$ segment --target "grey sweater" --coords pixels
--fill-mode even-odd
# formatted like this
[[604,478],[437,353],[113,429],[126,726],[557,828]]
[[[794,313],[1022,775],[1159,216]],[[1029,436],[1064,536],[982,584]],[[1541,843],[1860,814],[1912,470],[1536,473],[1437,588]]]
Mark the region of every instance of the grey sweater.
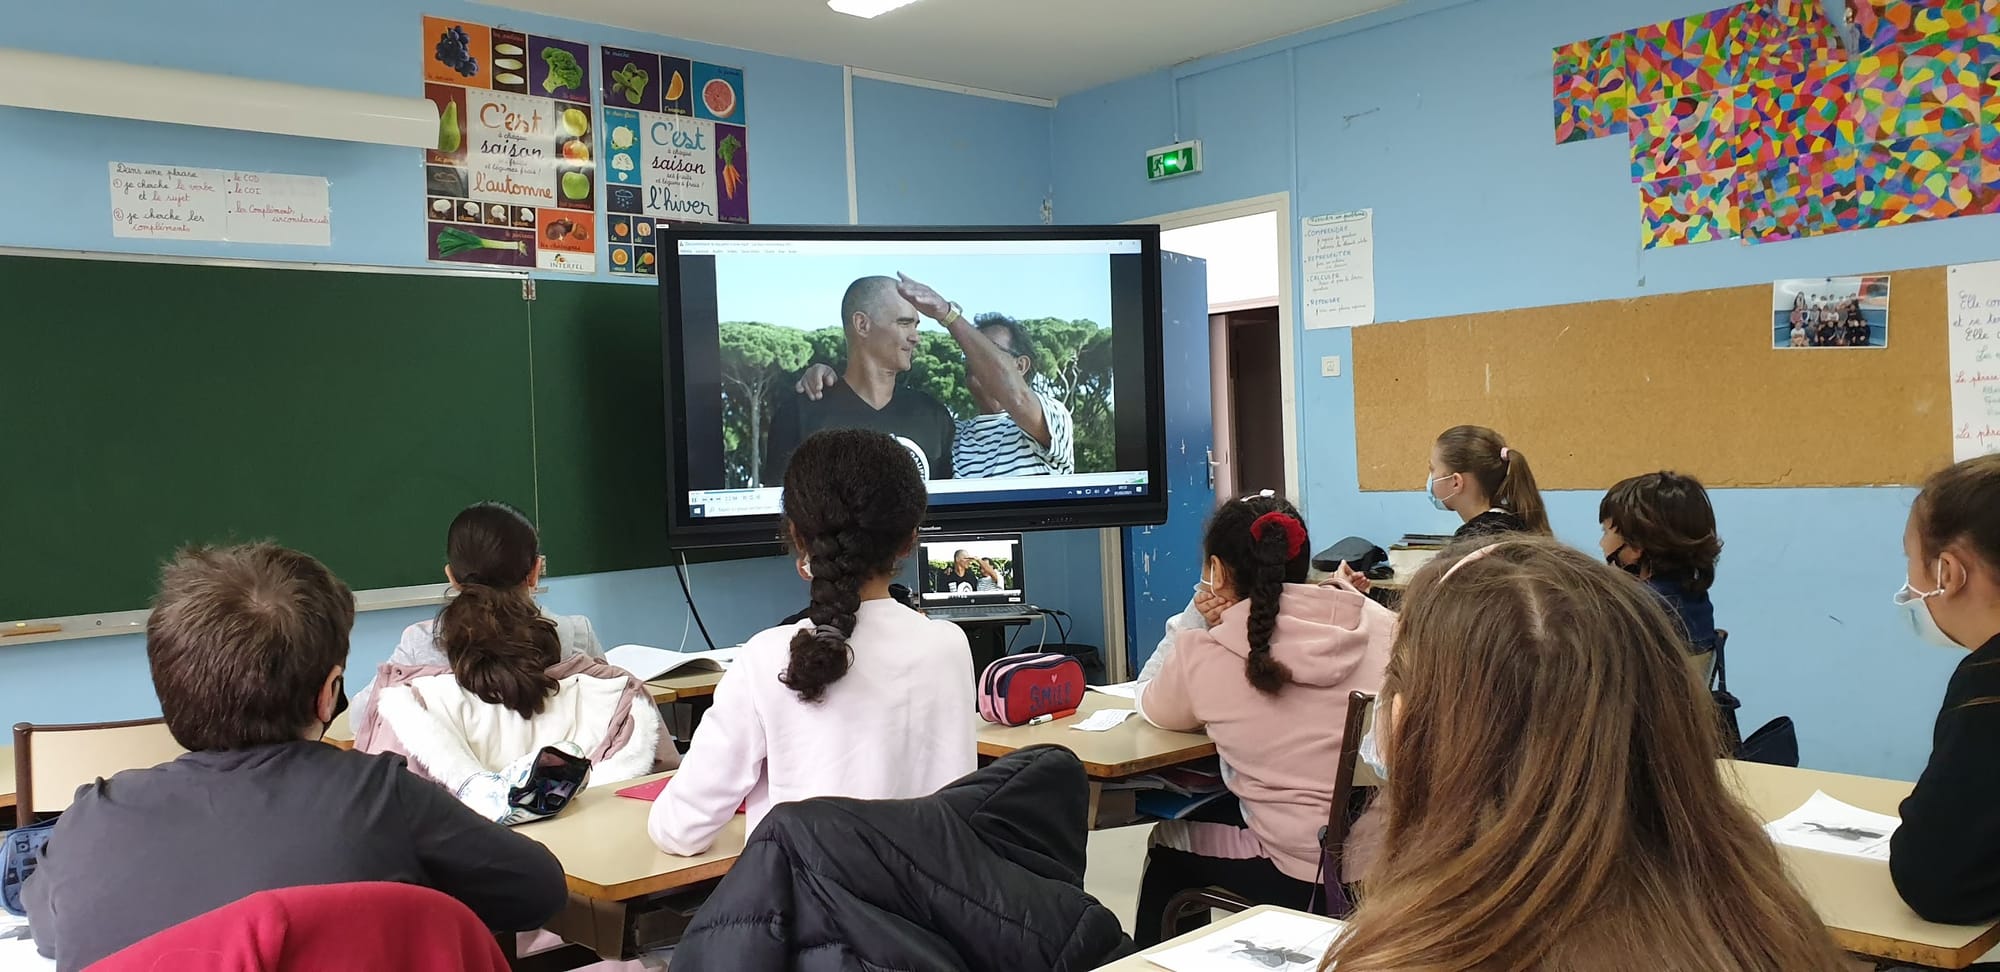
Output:
[[302,741],[236,751],[191,753],[154,768],[128,771],[79,789],[75,802],[61,817],[24,892],[31,929],[40,951],[66,972],[84,967],[157,932],[261,890],[318,884],[389,880],[433,888],[459,899],[496,931],[537,929],[565,906],[567,895],[561,864],[541,844],[478,816],[445,790],[409,772],[402,757],[343,751],[319,742]]

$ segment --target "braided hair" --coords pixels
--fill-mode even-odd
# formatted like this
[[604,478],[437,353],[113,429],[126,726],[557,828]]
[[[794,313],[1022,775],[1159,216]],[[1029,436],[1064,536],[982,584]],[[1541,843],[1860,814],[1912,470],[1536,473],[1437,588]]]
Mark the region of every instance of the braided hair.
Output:
[[854,632],[863,584],[892,574],[910,547],[927,509],[926,485],[909,450],[888,435],[864,430],[833,430],[815,433],[796,448],[784,477],[783,503],[787,532],[798,553],[805,558],[811,577],[811,603],[806,614],[815,627],[800,630],[791,641],[788,665],[779,680],[806,702],[821,702],[828,687],[846,675],[853,658],[848,640]]
[[1310,565],[1309,537],[1295,506],[1276,496],[1255,495],[1225,503],[1211,518],[1204,539],[1205,554],[1218,560],[1229,573],[1236,591],[1251,603],[1248,624],[1249,653],[1246,660],[1246,677],[1258,691],[1275,696],[1292,678],[1288,667],[1271,656],[1270,644],[1285,583],[1305,583]]

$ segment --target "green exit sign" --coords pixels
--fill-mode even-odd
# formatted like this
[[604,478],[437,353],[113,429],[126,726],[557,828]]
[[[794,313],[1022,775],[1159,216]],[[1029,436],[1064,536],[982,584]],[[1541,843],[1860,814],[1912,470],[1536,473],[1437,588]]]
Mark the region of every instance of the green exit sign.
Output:
[[1201,172],[1201,155],[1200,142],[1196,140],[1158,148],[1147,152],[1147,177],[1150,182]]

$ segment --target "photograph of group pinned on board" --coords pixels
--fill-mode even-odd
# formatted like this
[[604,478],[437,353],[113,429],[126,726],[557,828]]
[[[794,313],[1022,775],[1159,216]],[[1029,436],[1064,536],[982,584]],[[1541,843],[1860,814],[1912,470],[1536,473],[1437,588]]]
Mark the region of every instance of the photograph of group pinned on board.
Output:
[[1889,275],[1869,275],[1781,280],[1773,283],[1773,349],[1830,349],[1887,348],[1888,340],[1890,297]]

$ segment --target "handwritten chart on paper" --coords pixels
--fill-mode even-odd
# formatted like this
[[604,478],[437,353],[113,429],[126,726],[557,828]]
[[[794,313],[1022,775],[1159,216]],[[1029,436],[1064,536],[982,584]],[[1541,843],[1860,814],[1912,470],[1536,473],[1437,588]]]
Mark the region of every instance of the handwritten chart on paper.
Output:
[[329,246],[331,226],[328,181],[320,177],[131,163],[109,162],[109,185],[114,236],[126,238]]
[[1955,461],[2000,452],[2000,261],[1949,267],[1947,278],[1950,320],[1948,335]]
[[1307,218],[1302,221],[1301,236],[1304,320],[1306,329],[1349,327],[1375,323],[1372,208],[1353,212]]

